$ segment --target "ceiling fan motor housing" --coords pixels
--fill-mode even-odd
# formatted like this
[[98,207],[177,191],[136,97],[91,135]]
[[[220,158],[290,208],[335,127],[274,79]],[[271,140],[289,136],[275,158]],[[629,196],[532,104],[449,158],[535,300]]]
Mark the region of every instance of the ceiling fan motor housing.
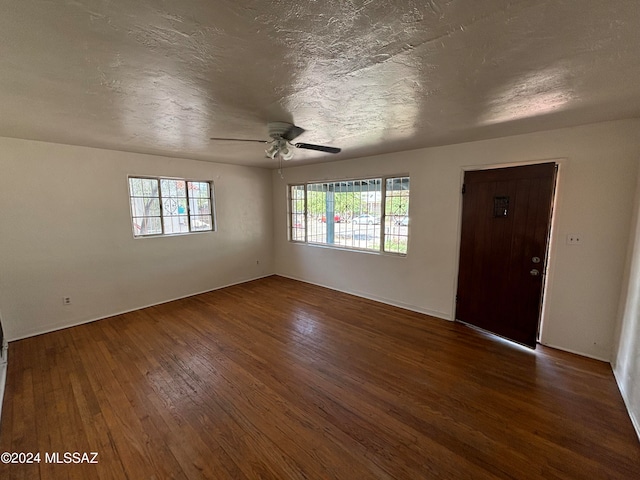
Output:
[[268,128],[269,136],[275,140],[285,138],[285,134],[294,127],[292,124],[285,122],[268,122]]

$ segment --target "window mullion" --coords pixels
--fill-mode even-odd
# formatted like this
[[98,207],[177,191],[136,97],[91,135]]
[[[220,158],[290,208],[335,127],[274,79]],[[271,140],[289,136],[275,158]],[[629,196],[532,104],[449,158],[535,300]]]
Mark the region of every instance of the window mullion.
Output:
[[386,239],[385,236],[386,210],[386,188],[387,178],[382,177],[381,182],[381,197],[380,220],[380,238],[381,240],[379,250],[383,253],[385,249],[384,247]]
[[156,180],[158,187],[158,195],[160,211],[161,231],[161,235],[165,235],[164,214],[164,209],[162,191],[162,183],[160,178],[157,178]]
[[[192,232],[191,217],[191,209],[189,193],[189,186],[191,182],[187,181],[185,181],[185,193],[187,205],[186,204],[187,222],[189,232]],[[213,213],[212,215],[212,222],[213,220]]]
[[295,226],[294,217],[295,213],[294,212],[294,198],[293,194],[294,186],[292,185],[287,185],[287,199],[288,205],[287,209],[288,217],[287,224],[288,222],[288,237],[290,240],[294,240],[294,224]]
[[293,203],[292,186],[287,184],[287,192],[286,196],[287,200],[287,206],[286,210],[287,214],[287,222],[288,238],[290,241],[294,239],[293,234],[293,224],[294,226],[293,217],[294,213],[293,212]]
[[304,227],[305,225],[304,232],[304,242],[308,244],[308,195],[307,197],[308,191],[308,184],[303,184],[304,188]]

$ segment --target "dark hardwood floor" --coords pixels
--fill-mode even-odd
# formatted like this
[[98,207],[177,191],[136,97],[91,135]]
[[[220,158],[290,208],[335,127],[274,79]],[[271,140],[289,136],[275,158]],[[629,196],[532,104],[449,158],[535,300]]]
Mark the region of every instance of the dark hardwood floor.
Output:
[[[275,276],[96,322],[11,343],[7,384],[0,436],[0,452],[41,452],[41,463],[0,465],[0,478],[99,479],[354,479],[563,478],[640,478],[640,447],[608,364],[541,347],[534,353],[460,325],[284,278]],[[98,452],[97,464],[45,463],[52,452],[58,452],[63,463],[65,452]]]

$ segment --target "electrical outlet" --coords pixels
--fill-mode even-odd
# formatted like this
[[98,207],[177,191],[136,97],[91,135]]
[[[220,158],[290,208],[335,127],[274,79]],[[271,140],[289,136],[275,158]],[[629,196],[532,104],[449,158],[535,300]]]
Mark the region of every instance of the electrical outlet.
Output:
[[582,243],[582,239],[581,235],[577,234],[569,234],[567,235],[567,239],[566,241],[568,245],[581,245]]
[[70,305],[71,303],[71,298],[69,297],[63,297],[63,305]]

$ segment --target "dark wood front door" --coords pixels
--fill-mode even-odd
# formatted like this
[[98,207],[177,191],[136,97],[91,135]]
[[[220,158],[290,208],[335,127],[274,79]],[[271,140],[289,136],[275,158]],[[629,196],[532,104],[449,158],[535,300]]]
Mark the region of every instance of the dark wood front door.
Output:
[[537,339],[549,233],[552,201],[554,193],[556,170],[555,162],[534,165],[466,172],[464,177],[462,226],[456,312],[456,320],[473,325],[535,349]]

